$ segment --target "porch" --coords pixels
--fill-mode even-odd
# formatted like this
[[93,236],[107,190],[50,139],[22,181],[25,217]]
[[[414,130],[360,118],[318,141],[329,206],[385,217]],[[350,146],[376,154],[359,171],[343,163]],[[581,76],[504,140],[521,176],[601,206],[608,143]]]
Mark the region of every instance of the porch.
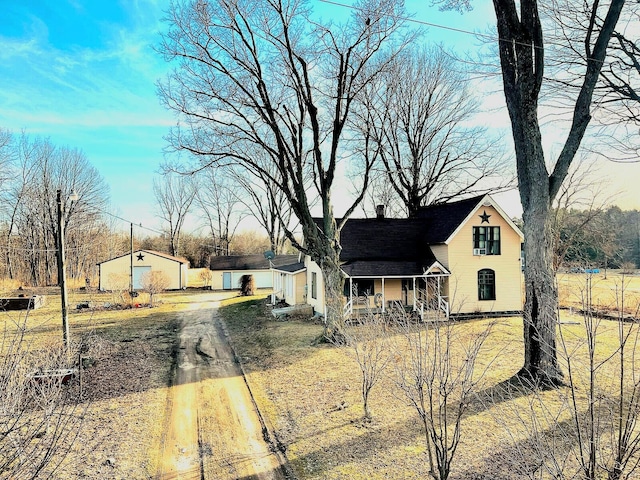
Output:
[[348,277],[345,282],[345,303],[343,314],[345,318],[349,318],[372,313],[384,313],[390,310],[400,310],[417,315],[422,322],[433,316],[443,316],[448,320],[450,312],[448,298],[444,293],[447,289],[449,272],[427,272],[421,276],[401,277]]

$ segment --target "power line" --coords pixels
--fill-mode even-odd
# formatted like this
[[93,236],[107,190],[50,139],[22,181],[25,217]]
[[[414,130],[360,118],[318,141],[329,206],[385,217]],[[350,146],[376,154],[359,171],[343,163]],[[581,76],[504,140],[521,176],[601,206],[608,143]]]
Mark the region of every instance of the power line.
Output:
[[164,235],[166,232],[161,231],[153,229],[152,228],[143,226],[141,222],[139,223],[132,221],[111,213],[105,210],[99,210],[100,212],[117,219],[136,226],[136,227],[141,228],[160,235]]
[[[543,50],[544,46],[533,45],[533,42],[525,42],[514,40],[506,40],[497,35],[493,35],[471,31],[450,26],[426,21],[404,16],[394,15],[389,15],[389,17],[399,20],[440,29],[472,36],[477,38],[480,37],[495,42],[507,42],[530,47],[541,50]],[[367,14],[367,10],[333,0],[318,0],[319,2],[362,12]],[[562,44],[549,40],[548,45],[562,46]],[[587,58],[584,60],[596,60],[592,58]],[[604,63],[603,61],[599,61],[599,63]]]
[[[478,33],[458,28],[417,19],[409,17],[395,16],[389,15],[395,19],[432,27],[478,37],[483,37],[489,40],[498,41],[501,39],[493,35]],[[331,0],[319,0],[320,2],[353,10],[358,10],[366,13],[366,11],[350,5]]]

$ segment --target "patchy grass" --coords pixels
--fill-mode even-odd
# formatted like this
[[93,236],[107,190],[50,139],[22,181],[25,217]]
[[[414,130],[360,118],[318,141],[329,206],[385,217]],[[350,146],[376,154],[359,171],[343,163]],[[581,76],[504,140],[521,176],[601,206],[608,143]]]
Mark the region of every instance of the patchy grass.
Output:
[[[358,366],[350,349],[313,344],[322,329],[321,325],[303,321],[277,321],[271,316],[264,301],[239,299],[221,310],[234,344],[243,362],[257,402],[284,449],[296,477],[302,479],[338,479],[429,478],[428,465],[419,418],[388,376],[372,391],[370,399],[373,423],[363,423]],[[496,319],[477,361],[476,376],[482,376],[476,400],[472,402],[463,420],[461,443],[453,463],[451,479],[466,480],[521,479],[538,457],[530,441],[534,420],[549,427],[553,421],[565,426],[571,423],[567,400],[568,388],[533,393],[509,382],[523,363],[522,320],[518,318]],[[565,312],[561,329],[578,383],[579,401],[585,403],[587,358],[582,319]],[[461,346],[488,327],[492,320],[475,320],[455,324],[453,332],[456,348],[454,356],[463,359]],[[597,358],[607,359],[617,346],[617,323],[603,320],[600,325]],[[599,370],[602,392],[614,387],[617,366],[615,362]],[[556,448],[567,450],[576,446],[571,439],[555,439]],[[562,367],[567,371],[566,358]],[[637,329],[637,324],[625,327]]]
[[[56,479],[79,479],[154,478],[157,471],[157,462],[163,429],[169,379],[178,314],[197,298],[186,292],[165,292],[160,297],[161,302],[156,308],[135,308],[103,310],[104,303],[111,303],[111,295],[92,292],[71,291],[69,321],[74,348],[82,341],[87,350],[84,354],[86,368],[82,375],[82,394],[77,382],[70,387],[81,407],[86,410],[78,438],[62,466],[55,474]],[[47,289],[38,293],[49,293],[45,307],[31,312],[25,318],[25,312],[0,312],[0,326],[7,340],[18,325],[26,325],[26,340],[30,349],[36,351],[42,346],[62,341],[60,297],[55,294],[57,289]],[[98,308],[94,310],[76,310],[75,304],[88,301]],[[70,362],[77,363],[75,355]]]

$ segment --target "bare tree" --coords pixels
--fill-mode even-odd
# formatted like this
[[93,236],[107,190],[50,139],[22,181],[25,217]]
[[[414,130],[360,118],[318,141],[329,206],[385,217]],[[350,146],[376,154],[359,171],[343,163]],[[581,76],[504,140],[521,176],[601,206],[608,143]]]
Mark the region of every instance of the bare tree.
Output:
[[476,362],[483,344],[490,332],[490,327],[464,340],[457,338],[451,323],[440,318],[425,324],[418,324],[402,310],[396,308],[393,314],[400,330],[400,339],[395,358],[395,383],[417,412],[422,424],[429,465],[429,473],[434,480],[445,480],[449,477],[452,463],[462,435],[462,419],[473,397],[477,393],[478,385],[483,375],[475,372]]
[[12,138],[12,134],[7,130],[0,128],[0,173],[0,189],[2,188],[4,183],[10,178],[12,171],[14,156],[11,148]]
[[143,274],[141,278],[141,282],[142,290],[149,294],[149,300],[150,306],[154,306],[156,296],[166,290],[170,284],[170,280],[165,272],[152,270]]
[[[637,351],[640,340],[640,331],[637,324],[623,321],[627,314],[638,316],[638,307],[626,313],[625,298],[628,294],[628,279],[623,275],[615,288],[617,320],[604,319],[596,315],[593,303],[593,277],[589,274],[580,289],[582,304],[582,317],[580,321],[568,321],[560,327],[560,352],[566,368],[568,388],[555,392],[547,392],[532,388],[532,384],[515,385],[516,391],[506,389],[500,392],[500,416],[497,420],[514,445],[511,451],[517,472],[522,476],[535,480],[543,478],[596,480],[601,479],[615,480],[636,478],[640,459],[640,433],[637,428],[640,412],[640,379],[638,374]],[[504,402],[505,398],[512,399],[514,393],[525,398],[525,402]]]
[[195,201],[206,222],[213,244],[215,255],[229,255],[233,238],[236,231],[245,214],[238,206],[242,204],[239,198],[238,190],[243,188],[235,181],[236,177],[226,168],[207,168],[196,175],[197,184],[195,197]]
[[[573,3],[553,11],[557,18],[579,18],[584,26],[569,48],[570,58],[564,57],[565,72],[570,72],[580,83],[575,91],[564,91],[563,104],[568,105],[571,115],[567,135],[560,153],[548,168],[543,146],[538,107],[548,61],[544,54],[552,49],[544,39],[538,0],[524,0],[520,2],[509,0],[493,0],[497,21],[498,43],[504,93],[510,118],[516,156],[518,184],[523,211],[525,268],[524,343],[524,365],[518,374],[546,384],[557,385],[562,383],[563,374],[558,364],[556,334],[558,295],[554,277],[553,258],[552,206],[580,146],[592,116],[591,111],[595,89],[605,62],[608,46],[624,5],[624,0],[584,2],[576,9]],[[469,8],[469,2],[464,0],[438,2],[448,7]],[[567,84],[566,76],[559,78],[559,84]]]
[[[7,251],[9,255],[6,261],[9,274],[31,284],[50,284],[54,280],[56,243],[58,227],[56,194],[59,189],[62,193],[62,224],[69,246],[69,267],[72,274],[86,274],[95,262],[86,260],[101,248],[96,242],[90,241],[103,225],[101,217],[108,200],[108,191],[103,179],[80,150],[55,147],[49,140],[22,135],[11,145],[15,171],[6,190],[5,207]],[[68,197],[73,190],[78,194],[78,200],[71,202]]]
[[154,179],[153,186],[154,194],[163,220],[168,223],[169,245],[171,255],[178,256],[180,252],[180,237],[183,226],[196,194],[193,182],[190,176],[185,176],[170,172],[164,174],[161,180]]
[[397,55],[376,82],[369,85],[364,105],[368,115],[373,115],[372,121],[359,121],[360,126],[371,129],[373,140],[379,147],[382,173],[381,180],[392,187],[409,217],[415,216],[421,206],[448,202],[513,186],[513,176],[503,154],[499,138],[492,139],[486,127],[472,126],[472,117],[479,112],[479,102],[474,99],[467,76],[442,48],[410,48]]
[[[586,166],[572,167],[564,181],[553,204],[552,217],[552,224],[554,259],[553,264],[556,271],[563,265],[567,258],[575,247],[576,240],[586,228],[594,224],[596,219],[603,209],[610,202],[611,197],[603,192],[603,182],[601,177],[594,171],[595,163],[590,161]],[[580,214],[576,216],[576,210],[580,210]]]
[[43,478],[52,478],[70,450],[81,428],[84,409],[72,394],[73,390],[66,383],[67,375],[47,375],[53,370],[58,371],[67,365],[65,350],[59,345],[41,345],[36,348],[29,334],[28,313],[15,318],[8,312],[2,312],[4,328],[1,333],[0,350],[0,478],[30,479]]
[[[299,221],[305,242],[301,245],[290,230],[285,230],[287,237],[301,250],[318,263],[323,273],[327,310],[325,336],[339,334],[343,321],[343,278],[339,269],[340,228],[362,199],[363,191],[346,206],[342,221],[335,221],[332,198],[338,166],[347,153],[344,140],[354,101],[379,71],[366,68],[378,57],[395,48],[391,39],[401,25],[402,2],[394,0],[359,0],[349,20],[338,26],[320,24],[310,16],[309,3],[297,0],[276,0],[253,2],[220,0],[209,2],[172,3],[167,19],[170,28],[159,48],[167,60],[176,60],[177,70],[158,86],[160,98],[166,106],[180,114],[182,125],[172,131],[169,140],[173,148],[200,156],[204,164],[238,163],[266,178],[286,196],[290,208]],[[362,172],[366,189],[372,161],[368,149],[361,149],[365,167]],[[311,207],[317,196],[322,219],[319,224],[315,223]],[[261,150],[275,169],[264,169],[262,157],[253,158],[255,150]]]
[[[345,325],[344,331],[347,343],[350,347],[361,374],[361,393],[363,405],[364,421],[369,423],[372,419],[369,398],[372,390],[382,379],[388,365],[393,358],[390,349],[390,336],[387,330],[387,317],[368,309],[365,313],[359,316],[352,322]],[[370,305],[368,298],[364,304]]]
[[[270,242],[270,250],[277,254],[283,250],[286,239],[284,229],[291,231],[295,229],[291,226],[292,212],[288,205],[288,201],[283,191],[271,182],[270,178],[259,172],[247,171],[235,172],[234,177],[243,190],[244,195],[239,195],[238,199],[265,230]],[[264,167],[274,169],[273,165],[266,161]],[[256,152],[257,156],[262,152]]]

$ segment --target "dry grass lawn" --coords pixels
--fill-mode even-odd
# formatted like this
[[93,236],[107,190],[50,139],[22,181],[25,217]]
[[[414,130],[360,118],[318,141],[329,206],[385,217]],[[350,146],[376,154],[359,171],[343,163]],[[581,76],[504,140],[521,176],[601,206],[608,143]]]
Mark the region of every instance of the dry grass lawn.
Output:
[[620,310],[624,299],[624,311],[626,315],[637,316],[640,310],[640,275],[623,275],[619,270],[608,270],[605,277],[604,271],[598,274],[579,274],[559,273],[557,279],[561,306],[568,308],[578,309],[582,307],[587,299],[589,292],[593,306],[604,313],[614,313]]
[[[221,309],[259,407],[286,453],[292,469],[298,479],[400,479],[427,478],[428,472],[423,436],[417,415],[388,376],[373,389],[370,400],[373,422],[362,422],[359,370],[350,349],[314,343],[322,331],[322,325],[300,320],[277,321],[270,316],[264,296],[231,300]],[[95,306],[119,302],[117,296],[72,290],[70,296],[72,339],[86,338],[93,364],[85,370],[82,404],[87,409],[80,436],[55,478],[65,479],[154,479],[159,453],[178,314],[198,297],[191,292],[164,293],[158,307],[121,310],[75,310],[76,303],[90,301]],[[568,425],[567,388],[535,394],[514,390],[505,394],[505,383],[522,365],[522,325],[520,317],[497,319],[478,360],[477,376],[481,375],[478,398],[472,402],[464,417],[462,438],[450,478],[470,480],[525,479],[522,469],[540,454],[530,442],[531,411],[535,413],[543,430],[545,418],[555,417],[562,425]],[[33,348],[61,339],[58,290],[49,289],[45,307],[30,313],[27,321]],[[582,396],[586,390],[583,377],[587,371],[582,318],[564,310],[561,329]],[[565,306],[577,306],[585,275],[564,275],[559,278],[561,299]],[[617,323],[605,319],[599,326],[597,359],[607,358],[616,347]],[[602,305],[613,305],[611,287],[621,283],[621,276],[609,272],[607,280],[593,278],[593,298]],[[454,324],[456,349],[488,327],[489,319]],[[637,307],[640,294],[640,277],[627,277],[627,315]],[[609,395],[617,376],[614,364],[599,369],[603,398]],[[0,313],[0,327],[11,330],[21,319],[19,312]],[[569,452],[576,444],[557,438],[553,448]],[[7,294],[16,285],[3,285],[0,293]],[[624,328],[637,330],[635,323]]]
[[[302,479],[399,479],[428,478],[428,467],[419,417],[391,380],[393,370],[372,392],[370,400],[373,423],[363,423],[359,373],[352,349],[313,344],[322,331],[321,325],[302,320],[276,321],[270,315],[265,301],[230,305],[222,310],[238,353],[242,359],[258,404],[283,447],[296,477]],[[450,478],[461,480],[526,479],[525,471],[551,450],[566,454],[568,465],[575,464],[572,454],[576,445],[571,438],[545,435],[544,431],[552,424],[567,428],[572,425],[568,400],[569,388],[535,393],[508,387],[508,381],[522,366],[522,322],[520,318],[505,318],[496,320],[474,320],[456,324],[453,330],[454,344],[459,348],[492,324],[492,329],[479,358],[476,374],[480,379],[478,395],[465,414],[462,425],[463,433]],[[585,407],[586,380],[588,369],[582,317],[564,311],[560,334],[561,352],[569,352],[581,409]],[[597,359],[607,359],[617,346],[617,323],[604,319],[599,325]],[[610,395],[617,379],[616,361],[599,368],[598,379],[603,397]],[[531,442],[531,431],[544,438],[544,443]],[[567,359],[563,358],[563,370],[568,371]],[[625,326],[637,333],[636,324]],[[604,425],[611,419],[603,417],[600,422]],[[462,350],[458,349],[455,355],[462,359]]]
[[[133,308],[122,310],[102,310],[103,305],[115,302],[113,295],[72,290],[70,296],[70,312],[69,319],[72,341],[76,344],[82,339],[89,348],[85,354],[90,364],[83,372],[83,390],[80,398],[77,381],[70,387],[80,403],[78,412],[85,411],[78,438],[54,478],[59,479],[143,479],[155,477],[163,427],[177,316],[194,298],[183,292],[160,294],[160,304],[154,308]],[[55,289],[26,290],[25,294],[41,293],[47,295],[47,302],[44,308],[31,311],[26,319],[24,311],[0,312],[0,330],[9,335],[17,324],[26,324],[29,349],[36,351],[45,344],[61,343],[62,331],[60,323],[60,298]],[[79,302],[92,302],[96,310],[75,310]],[[144,303],[146,299],[141,296],[135,300]]]

